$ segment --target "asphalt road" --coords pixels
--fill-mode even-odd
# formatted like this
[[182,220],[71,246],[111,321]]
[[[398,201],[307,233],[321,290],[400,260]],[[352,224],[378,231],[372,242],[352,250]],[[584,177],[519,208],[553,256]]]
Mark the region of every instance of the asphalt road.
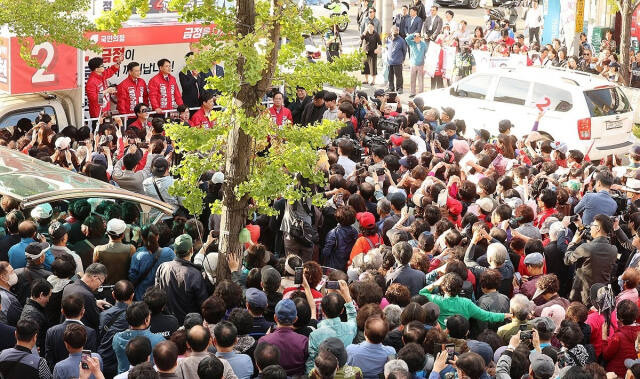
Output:
[[[472,32],[475,27],[484,25],[484,17],[486,13],[486,8],[480,8],[473,9],[465,8],[460,8],[440,7],[438,13],[444,20],[445,10],[452,10],[454,13],[454,21],[459,22],[464,19],[468,24],[468,28]],[[360,44],[360,35],[356,21],[358,6],[351,6],[350,11],[350,23],[346,31],[341,35],[343,44],[343,52],[348,53],[358,48]],[[403,93],[400,97],[403,102],[409,101],[410,74],[409,69],[409,61],[407,57],[403,69]],[[363,90],[372,95],[375,90],[379,88],[386,89],[382,75],[382,70],[380,65],[381,57],[378,58],[379,67],[378,74],[374,86],[364,85],[357,90]],[[518,31],[522,30],[524,23],[521,18],[522,14],[519,11],[519,18],[516,26]],[[424,81],[425,87],[425,91],[429,91],[430,79],[427,75]],[[364,81],[364,76],[357,73],[358,78]],[[404,3],[399,2],[399,6]]]

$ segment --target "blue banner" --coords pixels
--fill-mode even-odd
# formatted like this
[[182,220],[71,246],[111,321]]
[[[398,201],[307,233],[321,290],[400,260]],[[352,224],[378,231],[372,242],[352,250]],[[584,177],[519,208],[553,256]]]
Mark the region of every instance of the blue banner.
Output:
[[546,0],[544,3],[545,10],[544,11],[544,27],[543,32],[541,38],[543,44],[551,44],[554,38],[559,38],[560,34],[560,17],[561,7],[560,0]]

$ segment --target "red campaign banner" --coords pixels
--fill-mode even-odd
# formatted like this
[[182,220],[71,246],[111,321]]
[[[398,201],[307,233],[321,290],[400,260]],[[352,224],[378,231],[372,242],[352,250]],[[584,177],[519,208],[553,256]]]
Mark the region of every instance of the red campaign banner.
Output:
[[4,37],[0,37],[0,91],[10,92],[10,65],[10,42],[9,38]]
[[92,32],[86,34],[87,38],[105,48],[113,47],[134,46],[198,42],[202,36],[210,34],[216,31],[213,26],[205,26],[198,24],[176,24],[174,25],[155,25],[123,28],[119,30],[118,34],[113,34],[109,32]]
[[10,44],[10,58],[11,62],[10,73],[11,80],[10,93],[15,94],[71,89],[77,87],[78,74],[77,70],[78,64],[78,53],[77,49],[65,45],[46,42],[36,45],[32,42],[28,42],[32,57],[35,57],[42,68],[33,68],[24,61],[20,55],[20,45],[16,37],[12,37]]

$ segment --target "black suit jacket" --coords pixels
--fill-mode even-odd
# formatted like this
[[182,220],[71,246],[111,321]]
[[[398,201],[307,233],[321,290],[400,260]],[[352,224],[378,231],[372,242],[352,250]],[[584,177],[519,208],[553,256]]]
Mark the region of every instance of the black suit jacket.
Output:
[[184,103],[189,107],[196,107],[200,106],[199,99],[200,95],[204,89],[204,75],[200,72],[195,78],[191,72],[186,73],[180,72],[179,74],[179,78],[182,89],[182,98]]
[[417,16],[416,16],[412,23],[411,17],[410,17],[406,20],[405,27],[405,36],[416,33],[420,33],[422,29],[422,25],[423,23],[421,18]]
[[[54,326],[47,330],[45,342],[45,351],[44,355],[50,368],[54,367],[56,363],[60,362],[68,357],[68,352],[64,344],[63,337],[65,329],[69,323],[78,322],[73,320],[66,320],[62,323]],[[87,333],[87,340],[85,344],[84,349],[96,352],[97,348],[97,334],[95,330],[85,325],[83,325]]]
[[15,332],[16,328],[0,322],[0,351],[5,349],[14,347],[16,343]]

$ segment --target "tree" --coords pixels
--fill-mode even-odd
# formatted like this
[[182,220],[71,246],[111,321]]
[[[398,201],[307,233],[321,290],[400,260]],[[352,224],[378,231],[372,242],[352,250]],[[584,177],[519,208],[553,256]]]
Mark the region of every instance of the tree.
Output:
[[31,57],[28,39],[32,39],[36,45],[46,41],[60,43],[75,47],[83,50],[96,49],[96,45],[84,37],[84,33],[95,28],[83,13],[89,9],[90,0],[0,0],[0,25],[6,25],[11,33],[15,33],[19,38],[21,46],[21,57],[31,65],[38,65],[37,59]]
[[614,0],[616,6],[621,15],[620,51],[620,73],[624,81],[625,85],[629,85],[630,81],[630,54],[629,56],[631,34],[632,16],[633,14],[640,4],[640,0]]
[[[326,137],[333,137],[340,123],[327,122],[307,127],[289,124],[279,128],[272,121],[261,102],[274,83],[286,83],[288,93],[293,96],[295,85],[303,86],[310,91],[320,90],[326,82],[336,86],[355,86],[356,79],[346,74],[360,67],[362,58],[359,54],[344,56],[331,63],[323,62],[311,63],[306,59],[303,32],[312,33],[325,32],[333,21],[315,19],[308,8],[297,6],[292,0],[237,0],[229,6],[221,5],[212,0],[204,0],[195,5],[189,0],[171,0],[168,8],[179,12],[183,21],[215,25],[217,32],[202,38],[198,52],[188,60],[188,67],[204,71],[208,70],[213,62],[222,62],[225,68],[225,78],[209,78],[208,86],[223,92],[218,102],[225,107],[223,111],[215,111],[210,117],[216,121],[216,127],[212,129],[190,128],[176,124],[167,125],[167,133],[175,142],[183,157],[181,164],[174,170],[181,178],[174,186],[173,193],[183,196],[185,206],[193,213],[201,213],[203,193],[197,185],[204,172],[224,166],[225,173],[224,194],[222,201],[214,204],[213,211],[221,211],[222,216],[219,252],[241,255],[243,248],[238,236],[245,225],[250,210],[273,215],[272,201],[282,196],[291,202],[308,195],[309,188],[298,185],[298,177],[307,178],[312,185],[325,183],[324,173],[317,168],[318,148],[323,147]],[[114,30],[135,11],[144,15],[146,0],[124,0],[97,21],[98,27]],[[222,280],[230,276],[226,259],[218,259],[217,279]],[[268,150],[268,154],[257,154]]]

